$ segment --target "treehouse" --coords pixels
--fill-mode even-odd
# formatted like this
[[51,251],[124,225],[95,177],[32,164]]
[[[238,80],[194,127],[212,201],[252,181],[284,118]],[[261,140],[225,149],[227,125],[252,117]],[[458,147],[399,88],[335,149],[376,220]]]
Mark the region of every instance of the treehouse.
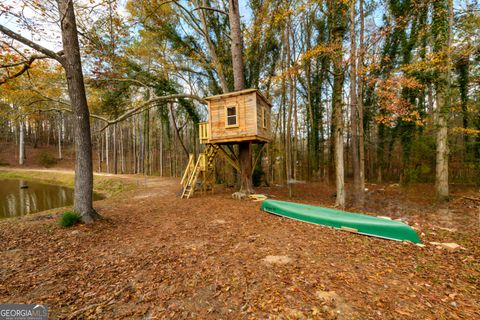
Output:
[[267,99],[256,89],[248,89],[240,91],[208,97],[204,99],[208,102],[208,122],[201,123],[199,128],[200,138],[200,143],[205,144],[209,143],[216,144],[234,144],[243,142],[262,143],[270,142],[271,110],[271,105]]
[[249,143],[265,144],[271,140],[271,104],[256,88],[239,91],[204,98],[208,104],[208,122],[199,123],[199,135],[200,143],[205,145],[205,149],[196,160],[194,154],[190,155],[188,164],[181,182],[183,187],[182,198],[189,198],[198,188],[205,192],[208,188],[213,191],[215,180],[214,166],[216,157],[220,153],[236,170],[240,171],[239,157],[235,155],[233,145],[243,143]]

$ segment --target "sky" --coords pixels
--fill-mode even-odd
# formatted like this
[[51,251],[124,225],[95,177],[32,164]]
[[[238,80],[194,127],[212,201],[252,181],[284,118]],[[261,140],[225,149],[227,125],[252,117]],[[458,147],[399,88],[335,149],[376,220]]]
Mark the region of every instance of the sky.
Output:
[[[41,35],[36,32],[32,32],[29,30],[23,27],[17,22],[17,18],[12,15],[1,14],[0,17],[0,24],[1,24],[15,32],[20,34],[24,37],[41,45],[51,50],[56,51],[61,50],[61,42],[59,38],[60,34],[59,27],[54,24],[45,25],[47,32],[42,32]],[[34,18],[38,15],[33,10],[29,8],[25,8],[23,12],[26,19],[38,20]],[[18,3],[21,1],[15,0],[0,0],[1,4],[11,5],[15,11],[20,7]]]
[[[19,24],[16,17],[12,15],[0,14],[0,24],[1,24],[9,28],[13,31],[53,51],[59,51],[62,47],[60,35],[60,29],[57,23],[47,23],[43,24],[45,31],[43,32],[32,32]],[[0,0],[0,4],[14,7],[14,12],[18,12],[21,8],[20,4],[29,1],[15,0]],[[34,21],[39,21],[38,12],[36,12],[29,7],[27,7],[22,11],[25,17]],[[127,15],[125,8],[126,0],[116,0],[120,5],[120,9],[119,11],[121,15]],[[86,2],[90,5],[101,2],[101,0],[77,0],[77,2]]]
[[[39,36],[37,33],[33,33],[23,28],[16,22],[17,18],[11,15],[7,17],[4,13],[3,15],[0,15],[0,24],[5,26],[27,38],[51,50],[56,51],[61,50],[61,42],[59,37],[60,35],[60,31],[58,26],[54,24],[45,25],[45,27],[48,31]],[[251,20],[252,14],[248,4],[248,0],[239,0],[239,4],[242,22],[247,23]],[[19,3],[24,2],[21,0],[0,0],[0,3],[15,8],[19,8]],[[29,19],[36,20],[37,13],[27,7],[24,11],[24,15]],[[120,14],[125,15],[129,14],[125,11],[125,7],[127,0],[117,0],[120,4]],[[101,0],[97,0],[96,2]]]

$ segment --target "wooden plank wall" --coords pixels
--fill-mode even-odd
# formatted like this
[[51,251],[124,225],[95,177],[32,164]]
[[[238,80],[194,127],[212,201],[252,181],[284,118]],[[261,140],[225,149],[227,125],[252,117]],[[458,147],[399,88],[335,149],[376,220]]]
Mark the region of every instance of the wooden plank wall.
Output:
[[[270,106],[266,103],[264,101],[260,96],[256,95],[257,107],[256,113],[257,117],[257,135],[261,138],[266,139],[270,139],[271,137],[271,110]],[[265,117],[266,116],[267,118],[267,128],[263,128],[262,117],[262,107],[264,107],[266,111]]]
[[[216,99],[209,102],[210,141],[215,142],[219,142],[223,139],[232,139],[237,137],[241,140],[242,137],[252,136],[257,134],[257,123],[256,100],[257,102],[256,92],[252,92],[247,94],[220,99]],[[234,104],[238,105],[237,106],[238,127],[228,128],[225,127],[225,107]]]

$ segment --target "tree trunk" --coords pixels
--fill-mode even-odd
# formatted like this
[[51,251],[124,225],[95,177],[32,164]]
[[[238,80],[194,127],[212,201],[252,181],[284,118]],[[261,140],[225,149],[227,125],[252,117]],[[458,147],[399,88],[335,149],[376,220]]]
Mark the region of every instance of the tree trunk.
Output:
[[98,166],[98,172],[102,172],[102,162],[103,142],[102,135],[98,135],[97,138],[97,148]]
[[[237,91],[245,89],[244,70],[243,58],[242,53],[243,49],[242,40],[242,34],[240,20],[240,15],[238,3],[238,0],[229,0],[229,18],[231,33],[231,46],[232,60],[234,79],[234,89]],[[240,191],[249,194],[253,192],[251,157],[251,143],[249,142],[239,143],[240,175]]]
[[137,168],[137,157],[136,138],[136,120],[134,117],[132,120],[132,125],[131,129],[132,135],[132,152],[133,170],[133,174],[134,174],[138,173]]
[[[142,172],[146,175],[150,174],[150,164],[149,160],[150,156],[150,150],[149,131],[150,113],[149,109],[148,109],[144,111],[143,116],[143,170]],[[151,97],[149,93],[148,98]]]
[[[293,189],[294,185],[292,183],[294,179],[292,172],[292,130],[293,96],[293,79],[291,73],[288,76],[288,109],[286,118],[285,129],[285,146],[284,150],[285,166],[286,180],[288,188],[288,192],[289,198],[293,198]],[[291,56],[290,44],[290,40],[289,23],[286,23],[284,30],[284,43],[285,59],[284,63],[287,68],[291,67],[291,64],[289,63]],[[285,98],[286,101],[286,95]]]
[[[436,150],[436,189],[437,199],[440,201],[444,201],[448,200],[449,195],[448,178],[448,136],[446,115],[439,111],[437,117],[437,128],[436,141],[437,145]],[[441,105],[442,102],[444,104],[443,97],[437,97],[437,104]]]
[[343,48],[343,39],[346,27],[345,24],[347,8],[344,4],[331,0],[329,2],[329,22],[331,30],[331,40],[336,49],[333,54],[332,60],[333,64],[333,82],[332,97],[333,129],[334,151],[335,170],[336,190],[336,206],[345,207],[344,163],[343,128],[343,112],[342,93],[344,77],[343,72],[343,56],[342,52]]
[[353,201],[355,204],[359,204],[361,190],[360,166],[358,142],[358,127],[357,98],[357,60],[355,26],[355,1],[352,1],[350,11],[350,61],[351,65],[350,80],[350,98],[351,120],[351,150],[352,156],[353,178]]
[[124,141],[123,132],[124,130],[120,124],[120,155],[121,169],[121,173],[124,174],[126,169],[125,168],[125,158]]
[[110,173],[110,164],[109,157],[110,151],[109,144],[110,140],[109,135],[109,128],[111,127],[107,127],[105,130],[105,151],[106,169],[107,173]]
[[63,158],[62,153],[62,114],[63,113],[59,112],[58,117],[58,159],[60,159],[61,160]]
[[358,140],[359,154],[359,165],[360,191],[358,200],[358,204],[362,206],[364,205],[365,193],[365,153],[364,138],[363,95],[363,69],[365,53],[364,36],[365,23],[364,18],[363,0],[359,0],[360,29],[360,37],[359,42],[360,50],[358,67],[359,75],[358,81],[357,100],[358,124],[358,128],[359,136]]
[[238,0],[229,0],[229,17],[231,33],[231,44],[232,62],[234,78],[234,87],[235,91],[237,91],[245,89],[244,71],[243,56],[242,34],[240,20],[240,15],[238,3]]
[[253,192],[252,173],[251,156],[251,142],[243,142],[239,144],[239,159],[241,172],[240,173],[240,178],[241,182],[240,187],[240,192],[244,192],[244,193],[248,194]]
[[445,201],[449,199],[448,176],[448,118],[450,107],[450,74],[451,60],[450,56],[451,40],[452,8],[452,0],[438,0],[433,3],[432,29],[435,40],[434,52],[438,55],[446,60],[447,67],[437,71],[435,83],[436,89],[436,124],[437,128],[436,141],[436,192],[438,201]]
[[139,154],[137,163],[138,165],[137,173],[144,173],[144,164],[145,166],[144,158],[145,152],[143,136],[144,132],[143,130],[142,119],[143,115],[139,115],[138,118],[138,139],[139,137],[138,154]]
[[159,146],[159,166],[160,176],[163,177],[164,175],[164,153],[163,138],[164,140],[163,133],[163,121],[164,120],[160,119],[159,134],[159,141],[160,145]]
[[19,165],[23,165],[24,164],[25,156],[25,146],[24,121],[23,117],[20,117],[19,128],[19,156],[18,161],[19,159]]
[[117,125],[116,122],[113,127],[113,158],[114,174],[117,174],[118,172],[118,168],[117,149],[117,135],[116,131]]
[[84,223],[90,223],[99,216],[93,208],[93,179],[92,156],[92,148],[90,130],[90,121],[82,70],[80,53],[73,1],[65,0],[57,0],[58,7],[61,17],[61,24],[63,48],[64,54],[63,65],[65,69],[67,80],[69,96],[74,115],[74,125],[76,154],[75,173],[74,204],[74,211],[80,214]]

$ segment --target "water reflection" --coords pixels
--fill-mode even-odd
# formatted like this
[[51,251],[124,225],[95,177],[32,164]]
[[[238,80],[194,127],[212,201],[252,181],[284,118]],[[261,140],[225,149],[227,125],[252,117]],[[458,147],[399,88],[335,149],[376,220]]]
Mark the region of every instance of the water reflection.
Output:
[[[67,206],[73,204],[73,189],[64,187],[21,180],[0,180],[0,219],[10,217],[19,216],[59,207]],[[26,184],[29,188],[19,188]],[[94,195],[94,199],[99,199],[100,196]]]

